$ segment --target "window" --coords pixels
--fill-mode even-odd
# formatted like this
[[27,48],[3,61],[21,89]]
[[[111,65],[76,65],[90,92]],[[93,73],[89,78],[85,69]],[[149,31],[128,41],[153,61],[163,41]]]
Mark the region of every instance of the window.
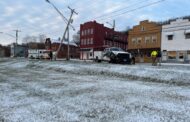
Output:
[[135,46],[136,42],[136,38],[132,38],[132,44],[134,44]]
[[137,44],[140,44],[142,39],[140,36],[138,39],[137,37]]
[[86,45],[88,45],[88,39],[86,39]]
[[183,59],[184,57],[183,53],[179,53],[179,59]]
[[150,43],[150,39],[152,39],[148,36],[146,37],[145,38],[145,44]]
[[152,42],[155,43],[157,42],[157,36],[155,35],[153,36],[152,37]]
[[168,54],[168,59],[176,59],[177,54],[176,51],[169,51]]
[[91,34],[91,29],[88,29],[88,35]]
[[186,33],[185,36],[186,39],[190,39],[190,33]]
[[168,35],[168,40],[173,40],[173,35]]
[[81,45],[83,45],[83,39],[81,39]]
[[93,52],[90,52],[90,56],[93,56],[92,53]]
[[93,44],[93,38],[91,38],[91,44]]
[[82,44],[86,45],[86,39],[84,39],[84,43]]
[[84,35],[87,35],[87,30],[84,30]]
[[91,32],[91,34],[93,34],[93,30],[94,31],[92,27]]
[[145,27],[143,25],[141,28],[141,31],[145,31]]
[[90,37],[88,40],[88,46],[91,42]]

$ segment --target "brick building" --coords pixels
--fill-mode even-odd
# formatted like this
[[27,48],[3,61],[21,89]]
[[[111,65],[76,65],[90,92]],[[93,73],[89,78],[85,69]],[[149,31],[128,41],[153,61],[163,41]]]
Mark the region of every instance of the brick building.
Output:
[[89,59],[89,57],[94,55],[94,51],[103,51],[105,48],[110,47],[119,47],[125,50],[127,49],[127,34],[119,32],[114,31],[114,29],[111,29],[106,27],[102,24],[100,24],[95,21],[91,21],[83,24],[81,24],[80,29],[80,59]]
[[139,25],[134,26],[129,32],[128,39],[128,51],[135,55],[137,62],[151,62],[151,58],[150,55],[153,50],[160,51],[161,47],[161,30],[162,26],[159,24],[154,22],[150,22],[147,20],[143,21],[141,21]]
[[0,45],[0,57],[10,57],[10,46],[4,46]]
[[[80,53],[80,48],[75,44],[70,42],[69,46],[70,52],[70,58],[72,58],[79,59]],[[60,50],[60,51],[57,56],[59,57],[57,58],[67,58],[68,52],[68,48],[67,43],[69,42],[63,42],[62,46]],[[59,49],[60,41],[54,40],[53,40],[51,44],[51,47],[52,51],[57,51],[58,47]]]

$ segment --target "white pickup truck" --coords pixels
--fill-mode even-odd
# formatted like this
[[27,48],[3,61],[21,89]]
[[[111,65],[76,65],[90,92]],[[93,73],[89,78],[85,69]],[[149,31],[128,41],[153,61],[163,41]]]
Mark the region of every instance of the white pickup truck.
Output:
[[131,64],[131,59],[132,57],[130,53],[128,52],[126,52],[120,48],[116,47],[109,47],[111,48],[107,48],[103,51],[94,51],[94,60],[98,62],[105,61],[107,61],[111,63],[120,63],[127,64]]
[[39,49],[29,49],[28,52],[28,58],[33,59],[49,59],[50,58],[49,53],[51,52],[49,50]]

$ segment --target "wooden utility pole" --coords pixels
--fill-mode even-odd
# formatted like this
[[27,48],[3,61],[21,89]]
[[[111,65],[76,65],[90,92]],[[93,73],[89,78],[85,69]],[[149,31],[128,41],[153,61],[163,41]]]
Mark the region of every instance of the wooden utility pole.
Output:
[[[59,52],[62,46],[63,41],[66,40],[66,33],[67,33],[67,31],[69,31],[69,27],[73,20],[72,20],[72,17],[73,15],[75,13],[75,14],[79,14],[75,12],[75,10],[70,8],[70,7],[68,7],[71,10],[71,14],[67,24],[64,34],[63,35],[60,45],[59,46],[58,50],[56,51],[56,57],[57,57],[57,55]],[[68,56],[69,56],[69,51],[68,51]],[[69,40],[68,43],[69,43]],[[69,49],[68,49],[69,50]],[[68,57],[67,58],[68,58]]]
[[17,29],[18,30],[12,30],[16,32],[16,44],[14,45],[13,43],[14,47],[14,57],[18,56],[17,55],[16,53],[18,41],[18,33],[21,32],[21,31]]
[[[68,43],[67,48],[68,46],[67,50],[68,49],[67,53],[68,52],[67,56],[67,60],[70,60],[70,46],[69,42],[70,44],[69,39],[69,35],[70,37],[69,30],[69,26],[68,27],[68,31],[67,29],[68,33],[67,31],[68,37],[67,39]],[[75,15],[79,14],[75,12],[75,9],[70,9],[72,8],[68,7],[71,11],[71,15],[70,22],[69,24],[71,24],[73,22],[72,18],[73,14],[77,14]]]
[[16,46],[18,43],[18,33],[21,32],[21,31],[17,29],[18,30],[12,30],[16,32]]

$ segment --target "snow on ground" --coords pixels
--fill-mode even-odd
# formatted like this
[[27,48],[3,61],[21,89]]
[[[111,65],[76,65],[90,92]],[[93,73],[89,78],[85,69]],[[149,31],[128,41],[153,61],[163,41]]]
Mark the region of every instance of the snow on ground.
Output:
[[29,61],[24,59],[0,59],[0,121],[11,122],[16,122],[20,121],[29,122],[34,122],[75,121],[90,121],[95,122],[99,121],[106,122],[114,121],[129,122],[140,121],[138,122],[163,121],[167,121],[190,122],[190,66],[186,65],[169,65],[165,64],[160,67],[154,67],[149,64],[125,65],[118,65],[103,63],[99,63],[75,61],[57,61],[53,62],[47,61],[41,61],[33,60]]

